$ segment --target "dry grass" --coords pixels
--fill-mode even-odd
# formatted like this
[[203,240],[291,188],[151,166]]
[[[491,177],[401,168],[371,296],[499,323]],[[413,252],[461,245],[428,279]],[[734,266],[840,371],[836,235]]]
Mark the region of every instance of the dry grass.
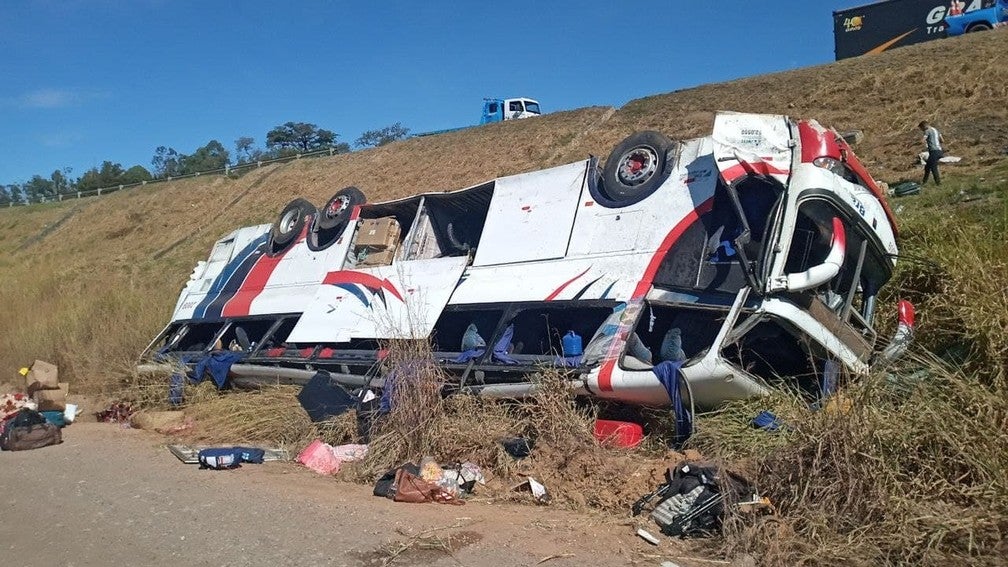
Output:
[[423,456],[431,455],[441,462],[475,462],[489,471],[502,472],[507,470],[509,459],[495,440],[514,434],[524,426],[521,417],[506,404],[463,396],[442,399],[441,390],[445,380],[443,372],[436,364],[426,341],[396,341],[390,347],[385,363],[387,371],[394,375],[391,393],[391,410],[387,415],[378,417],[373,426],[367,458],[353,469],[357,479],[369,482],[388,469],[406,462],[418,463]]
[[193,435],[194,439],[211,442],[225,442],[230,444],[257,443],[275,444],[300,449],[318,435],[307,414],[300,406],[295,394],[300,388],[289,386],[272,386],[256,391],[239,393],[211,398],[199,403],[192,403],[185,412],[194,418],[198,427]]
[[755,451],[756,442],[727,447],[719,440],[742,436],[743,419],[708,423],[704,441],[716,446],[722,459],[743,459],[762,492],[774,501],[780,514],[755,522],[737,519],[729,523],[725,539],[716,543],[730,556],[741,551],[754,554],[763,564],[870,565],[892,562],[920,565],[976,564],[994,561],[1008,550],[1003,535],[1008,528],[1008,485],[1003,472],[1008,469],[1008,430],[1008,399],[1003,375],[988,386],[986,377],[966,374],[931,357],[915,357],[894,374],[874,377],[845,391],[852,403],[850,411],[809,413],[788,419],[789,431],[779,436],[753,432],[768,440],[763,451]]

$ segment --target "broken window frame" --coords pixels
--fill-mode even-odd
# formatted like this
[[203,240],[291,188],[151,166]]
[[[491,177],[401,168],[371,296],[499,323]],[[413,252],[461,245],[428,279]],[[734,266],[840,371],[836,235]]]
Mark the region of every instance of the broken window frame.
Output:
[[[878,258],[886,258],[885,253],[875,234],[867,228],[861,217],[857,215],[844,203],[839,200],[833,193],[814,191],[801,196],[796,202],[796,221],[788,238],[788,249],[781,252],[784,259],[784,270],[786,274],[791,253],[796,243],[795,236],[799,229],[797,219],[801,218],[803,207],[810,204],[822,203],[829,207],[833,216],[840,219],[847,234],[848,243],[852,242],[852,236],[860,240],[861,244],[854,249],[848,247],[844,261],[845,265],[850,257],[856,258],[854,263],[845,267],[827,284],[831,290],[837,279],[849,279],[849,286],[839,294],[844,300],[835,308],[828,308],[844,324],[849,327],[870,344],[874,344],[877,334],[872,325],[875,301],[875,293],[867,295],[864,283],[866,278],[865,265],[871,257],[883,275],[882,281],[873,283],[871,287],[877,291],[892,275],[892,269],[884,262],[877,262]],[[816,292],[813,300],[828,305]],[[860,304],[860,309],[853,308],[856,299]],[[847,269],[853,273],[850,277],[846,277]]]

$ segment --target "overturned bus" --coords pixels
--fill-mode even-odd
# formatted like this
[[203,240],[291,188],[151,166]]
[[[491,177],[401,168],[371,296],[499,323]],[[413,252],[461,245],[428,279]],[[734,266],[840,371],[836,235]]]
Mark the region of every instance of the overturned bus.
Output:
[[456,191],[425,194],[373,204],[354,186],[338,191],[320,210],[302,198],[290,202],[274,223],[240,228],[215,243],[207,260],[199,262],[181,293],[170,322],[146,350],[147,358],[195,360],[221,348],[235,351],[241,359],[229,368],[234,380],[303,382],[322,369],[347,387],[381,386],[383,349],[392,339],[428,340],[439,364],[451,378],[445,389],[505,397],[526,395],[544,366],[560,368],[580,394],[649,406],[669,406],[685,399],[702,409],[787,386],[817,396],[828,390],[840,372],[854,376],[899,356],[912,336],[913,307],[900,301],[898,330],[888,343],[878,339],[874,326],[878,293],[892,275],[897,253],[895,221],[882,193],[842,136],[812,120],[793,120],[783,116],[720,112],[709,136],[680,142],[653,131],[635,133],[615,147],[602,168],[595,159],[497,179]]

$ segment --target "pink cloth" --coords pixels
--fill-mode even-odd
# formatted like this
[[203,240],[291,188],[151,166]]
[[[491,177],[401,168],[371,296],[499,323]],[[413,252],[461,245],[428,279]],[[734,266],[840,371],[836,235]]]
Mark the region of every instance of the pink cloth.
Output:
[[316,439],[298,454],[297,461],[319,474],[331,475],[339,472],[342,463],[361,459],[366,455],[368,446],[351,444],[334,447]]

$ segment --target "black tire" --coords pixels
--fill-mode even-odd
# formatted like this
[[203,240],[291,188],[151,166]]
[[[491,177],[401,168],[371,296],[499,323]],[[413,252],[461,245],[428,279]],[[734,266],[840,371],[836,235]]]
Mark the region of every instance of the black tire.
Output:
[[604,197],[612,202],[608,206],[618,207],[631,205],[652,194],[667,178],[669,171],[669,154],[675,143],[659,131],[643,131],[632,134],[615,147],[606,160],[600,189]]
[[976,23],[969,27],[966,31],[966,33],[985,31],[991,30],[992,28],[989,24],[980,22],[982,23]]
[[316,207],[306,200],[301,198],[295,198],[282,211],[273,225],[270,232],[270,251],[275,254],[283,250],[296,240],[305,227],[306,217],[317,214]]
[[346,227],[355,206],[364,204],[366,200],[364,193],[356,187],[350,186],[340,190],[329,199],[325,205],[319,212],[317,228],[328,231],[336,229],[340,233]]

